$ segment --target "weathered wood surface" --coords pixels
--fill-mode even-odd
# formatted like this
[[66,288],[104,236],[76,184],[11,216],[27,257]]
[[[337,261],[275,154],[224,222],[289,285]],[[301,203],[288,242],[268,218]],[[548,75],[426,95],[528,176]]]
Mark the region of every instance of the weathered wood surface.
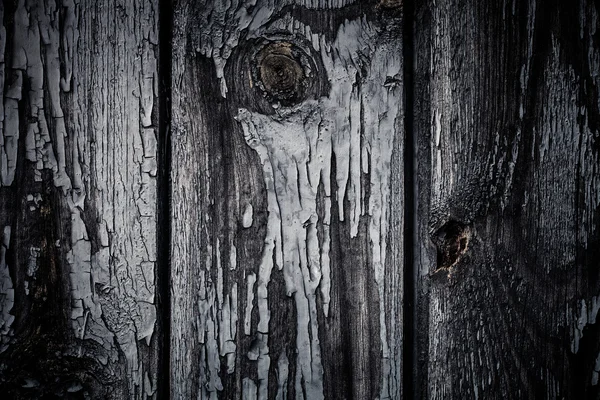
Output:
[[[233,1],[183,0],[159,5],[157,0],[8,0],[0,3],[0,393],[5,398],[32,398],[321,399],[473,398],[600,399],[600,128],[600,4],[591,0],[420,1],[274,0]],[[164,133],[170,123],[171,142],[157,142],[159,125]],[[158,308],[158,294],[170,300],[167,308]],[[406,14],[413,33],[403,35]]]
[[438,0],[418,2],[415,23],[415,138],[417,145],[419,249],[416,254],[419,303],[416,322],[418,363],[417,397],[436,399],[501,399],[512,398],[545,399],[600,399],[600,322],[596,319],[600,305],[600,129],[598,88],[600,81],[599,5],[597,1],[507,1],[495,2]]
[[157,379],[157,349],[155,291],[157,142],[156,138],[157,36],[158,11],[156,1],[9,0],[0,3],[0,229],[2,240],[0,255],[0,391],[3,398],[155,398]]
[[260,2],[180,1],[175,9],[173,39],[172,161],[171,396],[178,399],[245,399],[400,398],[402,374],[403,180],[402,27],[398,2],[306,1]]

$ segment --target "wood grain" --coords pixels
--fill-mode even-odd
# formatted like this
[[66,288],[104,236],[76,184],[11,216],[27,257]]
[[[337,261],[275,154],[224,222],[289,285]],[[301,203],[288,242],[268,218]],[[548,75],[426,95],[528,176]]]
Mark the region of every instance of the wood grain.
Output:
[[180,1],[175,11],[173,48],[173,135],[172,262],[171,397],[176,398],[307,398],[397,398],[401,395],[403,236],[402,24],[398,12],[369,2],[339,2],[331,1],[227,3]]
[[0,394],[8,398],[333,399],[600,399],[600,96],[599,4],[596,0],[419,1],[323,0],[250,1],[182,0],[172,3],[155,0],[6,0],[0,6]]
[[419,306],[417,324],[419,367],[417,378],[418,396],[434,399],[476,398],[599,399],[598,375],[600,355],[600,331],[597,319],[600,290],[600,219],[598,131],[600,58],[598,38],[598,3],[584,0],[568,3],[528,1],[482,2],[433,1],[419,2],[415,24],[415,98],[423,99],[416,103],[415,130],[417,145],[419,248],[417,252]]
[[157,384],[157,344],[155,294],[157,142],[156,138],[157,56],[157,1],[98,2],[17,0],[0,4],[0,73],[2,96],[0,107],[0,222],[3,242],[0,252],[0,385],[6,398],[154,398]]

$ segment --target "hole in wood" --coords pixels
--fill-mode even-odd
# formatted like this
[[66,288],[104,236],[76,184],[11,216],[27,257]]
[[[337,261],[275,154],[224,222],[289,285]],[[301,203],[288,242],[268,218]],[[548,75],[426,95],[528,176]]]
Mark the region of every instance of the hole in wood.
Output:
[[469,241],[471,232],[469,226],[457,221],[449,221],[440,228],[434,235],[433,240],[437,248],[437,269],[447,269],[457,264],[460,260],[462,255],[465,254],[468,249]]

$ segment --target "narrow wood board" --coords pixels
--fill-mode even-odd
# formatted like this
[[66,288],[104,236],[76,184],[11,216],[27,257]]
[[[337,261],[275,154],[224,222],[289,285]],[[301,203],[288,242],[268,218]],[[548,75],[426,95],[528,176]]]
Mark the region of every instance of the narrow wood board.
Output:
[[401,397],[402,365],[403,241],[403,106],[402,19],[398,2],[309,1],[256,2],[180,1],[175,10],[173,44],[172,156],[171,397],[177,399],[248,399],[325,398],[388,399]]
[[416,328],[419,359],[417,385],[423,398],[498,399],[520,398],[539,399],[599,399],[598,375],[600,371],[600,325],[597,318],[600,301],[600,183],[599,124],[600,45],[598,41],[598,2],[579,0],[572,2],[507,1],[497,2],[419,1],[415,23],[415,70],[416,126],[418,189],[418,306]]
[[157,1],[127,1],[19,0],[0,3],[0,233],[0,386],[4,398],[156,398],[157,372],[156,308],[155,304],[157,133],[157,40],[158,18]]

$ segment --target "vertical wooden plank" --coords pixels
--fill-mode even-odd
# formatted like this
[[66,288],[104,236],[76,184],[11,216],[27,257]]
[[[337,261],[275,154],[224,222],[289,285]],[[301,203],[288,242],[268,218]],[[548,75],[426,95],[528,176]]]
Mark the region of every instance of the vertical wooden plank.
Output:
[[522,0],[491,2],[439,0],[419,3],[416,26],[416,97],[420,97],[416,118],[418,145],[420,247],[417,252],[420,277],[419,354],[428,355],[418,381],[426,390],[424,396],[434,399],[521,398],[551,399],[568,398],[599,398],[600,326],[597,319],[600,291],[600,217],[599,102],[600,44],[598,40],[598,2],[579,0],[573,2]]
[[0,109],[0,222],[3,242],[0,252],[0,383],[3,395],[9,398],[48,398],[58,396],[85,398],[154,398],[156,389],[157,337],[155,333],[156,191],[157,155],[156,120],[157,1],[14,0],[0,4],[0,70],[2,97]]
[[388,399],[401,397],[403,237],[403,109],[401,13],[400,2],[338,1],[254,2],[180,1],[175,9],[173,49],[172,158],[172,265],[171,394],[173,398],[314,399],[331,398]]

